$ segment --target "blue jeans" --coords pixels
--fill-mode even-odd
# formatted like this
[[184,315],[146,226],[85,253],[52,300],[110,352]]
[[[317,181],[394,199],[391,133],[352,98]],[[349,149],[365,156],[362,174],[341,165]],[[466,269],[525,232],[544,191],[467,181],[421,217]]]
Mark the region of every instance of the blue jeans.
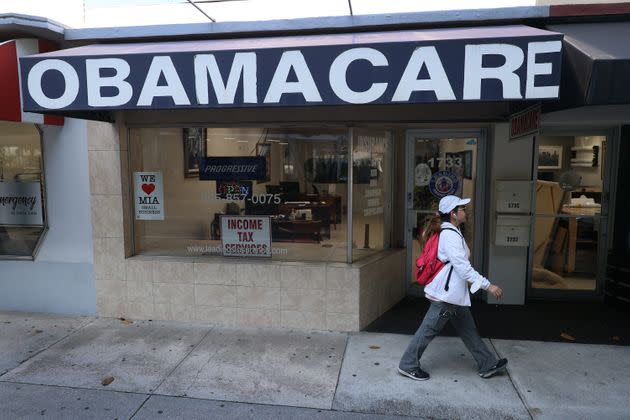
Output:
[[479,371],[484,371],[495,365],[499,361],[496,357],[487,347],[479,335],[470,311],[469,307],[455,305],[444,302],[437,302],[433,301],[422,322],[400,360],[399,367],[407,372],[420,367],[420,359],[426,348],[436,335],[441,331],[449,320],[452,324],[456,331],[477,363]]

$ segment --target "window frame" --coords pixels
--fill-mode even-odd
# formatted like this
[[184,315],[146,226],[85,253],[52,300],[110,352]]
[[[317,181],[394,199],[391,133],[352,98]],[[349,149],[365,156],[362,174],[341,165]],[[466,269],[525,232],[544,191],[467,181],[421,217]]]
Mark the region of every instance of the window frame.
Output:
[[[49,229],[47,209],[48,208],[47,201],[47,187],[45,171],[45,154],[43,138],[43,128],[38,124],[31,124],[37,131],[39,138],[41,162],[41,171],[40,180],[42,191],[42,195],[41,199],[42,203],[42,214],[43,222],[42,229],[31,255],[0,254],[0,261],[35,261],[39,253],[40,249]],[[9,225],[16,227],[31,227],[33,226],[21,225]],[[26,123],[17,123],[21,125]]]
[[[620,138],[620,127],[616,125],[583,125],[577,124],[562,126],[551,125],[541,127],[539,135],[535,136],[532,142],[532,180],[535,181],[538,177],[537,159],[540,142],[539,137],[554,136],[574,137],[579,136],[602,136],[606,138],[607,144],[607,155],[601,158],[608,158],[602,183],[602,197],[606,199],[602,210],[605,214],[597,216],[606,232],[597,239],[604,239],[603,243],[598,243],[597,255],[596,286],[595,290],[557,289],[537,289],[532,286],[533,278],[533,252],[528,250],[526,289],[525,297],[526,301],[602,301],[605,297],[606,280],[607,254],[614,228],[611,222],[614,218],[614,205],[616,198],[616,177],[618,161],[617,154]],[[557,214],[552,215],[536,214],[536,188],[532,188],[530,222],[530,238],[535,238],[535,217],[552,217],[569,220],[575,216]]]
[[[231,124],[201,122],[195,121],[184,123],[152,124],[136,123],[129,123],[125,124],[127,139],[131,140],[131,133],[132,129],[155,128],[174,128],[203,127],[207,129],[220,128],[263,128],[286,129],[312,128],[318,126],[326,128],[341,129],[345,130],[348,154],[346,158],[350,169],[353,163],[353,139],[357,129],[380,129],[392,132],[392,146],[394,142],[394,125],[388,124],[348,124],[325,122],[294,122],[290,123],[282,122],[240,123],[236,122]],[[352,198],[354,193],[352,170],[348,172],[346,201],[348,207],[346,237],[347,250],[346,255],[346,263],[351,265],[354,261],[352,244],[353,238],[353,202]],[[135,229],[135,223],[132,222],[124,236],[130,245],[130,253],[127,258],[142,256],[136,252]],[[133,213],[134,200],[133,169],[130,163],[127,168],[127,177],[129,181],[127,187],[127,193],[132,200],[128,201],[130,207],[123,210]],[[388,226],[389,236],[389,247],[378,252],[385,252],[390,249],[392,245],[391,238],[393,234],[393,207],[387,216],[385,222]],[[129,146],[125,152],[128,163],[132,162],[131,149]],[[394,184],[394,174],[392,173],[390,184]],[[331,261],[320,261],[325,264]],[[218,258],[231,258],[229,257],[214,257]],[[391,156],[392,163],[395,157]]]

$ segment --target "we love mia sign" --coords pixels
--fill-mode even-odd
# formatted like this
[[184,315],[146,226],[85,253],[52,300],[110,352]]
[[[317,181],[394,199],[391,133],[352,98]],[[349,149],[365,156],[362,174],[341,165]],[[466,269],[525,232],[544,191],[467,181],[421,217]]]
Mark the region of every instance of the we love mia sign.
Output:
[[135,206],[135,216],[136,220],[164,220],[163,187],[163,183],[162,172],[134,172],[134,176],[135,194],[134,198]]

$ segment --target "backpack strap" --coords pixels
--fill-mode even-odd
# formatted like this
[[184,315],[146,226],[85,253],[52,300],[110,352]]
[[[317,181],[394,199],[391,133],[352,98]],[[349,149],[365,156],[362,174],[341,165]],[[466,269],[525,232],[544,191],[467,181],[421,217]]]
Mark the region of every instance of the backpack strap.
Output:
[[[453,268],[452,264],[449,270],[449,271],[446,283],[444,287],[444,291],[449,291],[449,286]],[[440,234],[443,231],[448,230],[456,232],[462,239],[463,241],[463,237],[459,231],[455,229],[446,227],[448,228],[443,228],[440,230]],[[450,261],[447,261],[443,263],[445,264],[445,265],[450,263]]]
[[459,231],[456,229],[447,227],[445,228],[441,228],[440,230],[440,234],[443,231],[447,231],[445,230],[456,232],[458,235],[459,236],[463,238],[463,237]]
[[449,291],[449,285],[453,269],[453,267],[451,264],[448,275],[446,285],[445,283],[444,289],[445,291]]

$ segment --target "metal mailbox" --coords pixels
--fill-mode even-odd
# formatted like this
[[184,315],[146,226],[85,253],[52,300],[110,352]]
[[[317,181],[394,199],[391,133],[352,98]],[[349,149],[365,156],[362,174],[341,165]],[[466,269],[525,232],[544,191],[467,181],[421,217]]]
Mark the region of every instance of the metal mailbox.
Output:
[[530,216],[512,216],[498,215],[497,219],[495,237],[495,246],[525,247],[529,245],[530,237]]
[[531,210],[532,182],[527,180],[523,181],[519,180],[501,180],[496,182],[496,213],[525,213],[529,214]]

